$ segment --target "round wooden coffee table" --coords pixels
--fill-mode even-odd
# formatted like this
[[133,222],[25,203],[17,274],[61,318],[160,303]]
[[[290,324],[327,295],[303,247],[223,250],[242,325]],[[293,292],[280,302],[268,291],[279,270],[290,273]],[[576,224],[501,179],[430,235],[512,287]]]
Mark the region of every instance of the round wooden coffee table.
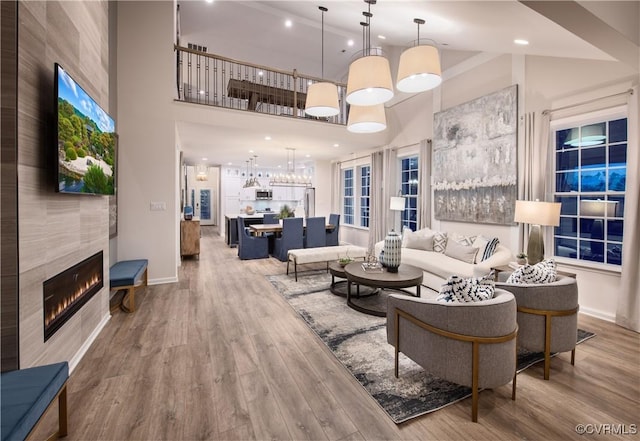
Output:
[[[423,270],[409,265],[401,265],[398,269],[398,273],[391,273],[384,270],[381,272],[365,271],[362,266],[362,262],[353,262],[344,267],[344,270],[347,281],[347,302],[348,306],[358,311],[368,314],[382,317],[386,316],[388,290],[399,290],[407,294],[420,297],[421,284],[423,279]],[[377,295],[364,298],[362,296],[352,295],[351,284],[361,285],[376,288],[383,288],[376,291]],[[415,286],[416,290],[415,294],[402,289]]]
[[[330,288],[331,293],[338,296],[347,297],[347,278],[345,273],[344,266],[340,265],[337,261],[331,261],[328,266],[329,272],[332,276]],[[358,284],[357,291],[359,296],[363,297],[375,294],[375,288],[364,287],[361,290]],[[336,281],[336,278],[345,279]]]

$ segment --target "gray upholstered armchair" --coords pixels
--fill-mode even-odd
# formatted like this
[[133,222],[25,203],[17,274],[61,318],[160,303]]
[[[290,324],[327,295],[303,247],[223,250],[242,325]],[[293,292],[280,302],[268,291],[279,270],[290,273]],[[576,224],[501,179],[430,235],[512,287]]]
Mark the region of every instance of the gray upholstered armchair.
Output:
[[472,388],[472,421],[477,422],[478,406],[478,394],[480,389],[497,387],[512,381],[512,399],[515,400],[516,382],[516,336],[518,327],[516,321],[516,304],[513,294],[501,289],[496,289],[494,298],[486,301],[465,303],[446,303],[424,298],[417,298],[394,294],[389,296],[387,314],[387,341],[396,348],[395,373],[398,377],[398,357],[401,352],[423,367],[428,372],[443,379]]
[[516,299],[518,313],[517,318],[519,330],[517,342],[519,346],[528,350],[538,352],[544,352],[545,359],[544,372],[545,381],[549,379],[551,353],[571,351],[571,364],[575,365],[575,351],[577,336],[578,291],[576,279],[571,277],[558,275],[555,282],[544,284],[508,284],[504,282],[509,276],[509,272],[500,272],[496,286],[509,291],[513,293]]

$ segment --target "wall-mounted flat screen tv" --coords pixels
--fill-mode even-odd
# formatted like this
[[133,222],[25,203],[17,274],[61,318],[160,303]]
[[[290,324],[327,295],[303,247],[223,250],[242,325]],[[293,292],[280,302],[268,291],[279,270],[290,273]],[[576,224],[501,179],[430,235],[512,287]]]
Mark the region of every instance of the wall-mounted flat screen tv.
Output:
[[55,63],[55,90],[56,140],[58,161],[56,170],[57,180],[56,191],[64,193],[113,195],[115,190],[116,155],[115,122],[97,103],[60,65]]

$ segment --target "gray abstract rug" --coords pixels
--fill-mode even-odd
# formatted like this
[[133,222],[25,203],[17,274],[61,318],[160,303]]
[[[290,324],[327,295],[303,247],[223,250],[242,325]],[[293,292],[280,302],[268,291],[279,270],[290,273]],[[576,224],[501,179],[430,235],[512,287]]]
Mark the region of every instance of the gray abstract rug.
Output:
[[[329,288],[331,277],[324,271],[310,271],[298,276],[298,283],[291,276],[281,275],[268,276],[269,280],[312,329],[331,350],[336,357],[351,373],[386,412],[396,424],[442,408],[470,396],[471,389],[435,377],[427,373],[418,365],[403,355],[400,359],[400,378],[394,378],[394,348],[386,342],[386,319],[363,314],[347,307],[345,298],[331,294]],[[518,355],[518,372],[544,359],[543,354],[521,351]],[[578,342],[583,341],[595,335],[579,329]]]

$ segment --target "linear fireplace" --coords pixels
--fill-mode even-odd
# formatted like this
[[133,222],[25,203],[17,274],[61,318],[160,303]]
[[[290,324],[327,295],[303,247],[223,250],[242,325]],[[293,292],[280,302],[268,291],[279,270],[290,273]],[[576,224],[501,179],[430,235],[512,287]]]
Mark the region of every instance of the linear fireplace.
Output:
[[103,287],[103,252],[101,251],[58,274],[43,283],[44,307],[44,341],[46,341],[90,299]]

